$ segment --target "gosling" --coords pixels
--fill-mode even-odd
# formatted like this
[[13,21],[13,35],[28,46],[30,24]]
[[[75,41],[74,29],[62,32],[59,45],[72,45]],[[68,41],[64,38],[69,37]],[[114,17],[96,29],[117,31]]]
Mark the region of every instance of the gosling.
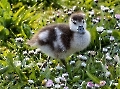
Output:
[[49,25],[44,27],[39,31],[35,34],[33,36],[27,43],[28,44],[31,46],[35,46],[41,49],[41,53],[42,52],[51,57],[57,59],[62,59],[62,60],[66,58],[72,54],[76,52],[81,51],[85,49],[90,44],[91,38],[90,32],[86,30],[86,26],[85,17],[84,13],[80,12],[78,13],[74,13],[70,16],[69,23],[70,24],[61,23]]

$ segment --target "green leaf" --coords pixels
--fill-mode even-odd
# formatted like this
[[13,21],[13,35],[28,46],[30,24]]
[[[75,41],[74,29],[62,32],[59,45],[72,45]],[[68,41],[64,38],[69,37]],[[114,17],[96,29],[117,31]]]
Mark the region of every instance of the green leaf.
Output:
[[24,5],[23,4],[22,2],[20,2],[16,3],[16,4],[12,6],[12,9],[15,9],[20,7]]
[[117,66],[115,69],[117,70],[115,71],[117,76],[120,76],[120,66]]
[[73,73],[74,74],[75,74],[80,70],[81,62],[82,61],[78,60],[75,65],[75,67]]
[[118,79],[118,83],[117,88],[118,89],[120,88],[120,79]]
[[4,9],[6,9],[6,6],[7,0],[1,0],[0,2],[0,6]]
[[86,5],[91,5],[89,4],[93,1],[91,0],[86,0],[85,4],[86,2]]
[[1,25],[0,27],[0,31],[2,31],[4,28],[5,27]]
[[24,37],[27,38],[27,36],[24,31],[23,26],[22,24],[21,26],[21,32]]
[[16,45],[10,42],[7,42],[8,47],[15,49],[16,49]]
[[25,24],[23,24],[23,28],[25,29],[23,29],[27,37],[30,37],[31,33],[31,29],[29,25]]
[[2,68],[0,68],[0,75],[5,73],[5,72],[9,70],[9,66]]
[[116,30],[113,31],[113,36],[119,39],[120,41],[120,31]]
[[29,77],[29,79],[33,79],[36,80],[36,78],[35,71],[37,71],[33,69],[35,68],[31,68],[31,72],[32,72]]
[[74,76],[72,82],[76,82],[80,80],[80,76]]
[[7,0],[1,0],[0,2],[0,6],[5,10],[8,12],[11,10],[11,7]]
[[[0,64],[4,66],[8,65],[7,64],[7,62],[3,60],[0,60]],[[4,55],[0,56],[2,59],[3,57],[2,56]]]
[[5,12],[4,11],[3,16],[5,19],[10,19],[11,17],[9,12]]
[[49,68],[50,67],[47,67],[44,73],[45,77],[45,78],[49,79],[50,77],[51,72]]
[[9,30],[6,28],[4,28],[6,35],[9,35]]
[[5,19],[2,17],[0,17],[0,25],[3,25],[4,27],[5,23]]
[[19,76],[21,81],[27,80],[26,79],[26,77],[19,68],[14,65],[14,61],[13,60],[14,56],[13,53],[8,53],[7,56],[7,61],[10,66]]

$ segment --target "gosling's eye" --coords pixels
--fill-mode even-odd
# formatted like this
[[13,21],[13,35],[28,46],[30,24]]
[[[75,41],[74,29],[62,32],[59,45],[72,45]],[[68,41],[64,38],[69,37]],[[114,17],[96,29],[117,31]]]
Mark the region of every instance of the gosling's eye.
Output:
[[74,21],[73,22],[76,26],[76,22]]
[[85,23],[84,19],[83,22],[84,23]]

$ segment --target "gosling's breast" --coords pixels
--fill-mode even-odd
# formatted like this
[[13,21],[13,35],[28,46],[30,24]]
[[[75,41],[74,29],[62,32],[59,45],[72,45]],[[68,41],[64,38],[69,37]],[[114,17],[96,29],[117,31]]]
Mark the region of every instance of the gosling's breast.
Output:
[[76,51],[80,51],[84,49],[90,44],[91,38],[89,31],[87,31],[86,29],[85,34],[74,33],[73,35],[73,39],[71,41],[71,48],[75,50]]

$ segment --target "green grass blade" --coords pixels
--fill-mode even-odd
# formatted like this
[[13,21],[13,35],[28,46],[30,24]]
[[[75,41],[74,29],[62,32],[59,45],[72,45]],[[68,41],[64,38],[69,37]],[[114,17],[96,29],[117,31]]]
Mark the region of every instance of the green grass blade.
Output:
[[14,14],[14,19],[16,20],[21,13],[25,8],[25,6],[23,6],[15,13]]
[[95,82],[98,84],[100,83],[100,80],[95,76],[90,73],[91,72],[86,71],[87,74],[89,78],[90,78]]
[[42,14],[37,14],[33,16],[29,22],[29,24],[30,24],[37,19],[41,17],[39,16]]
[[[33,17],[33,13],[34,15],[36,11],[34,10],[36,5],[36,3],[34,6],[29,9],[25,11],[23,20],[27,20],[26,19],[31,17],[32,15]],[[33,12],[32,13],[32,11],[33,11]]]

